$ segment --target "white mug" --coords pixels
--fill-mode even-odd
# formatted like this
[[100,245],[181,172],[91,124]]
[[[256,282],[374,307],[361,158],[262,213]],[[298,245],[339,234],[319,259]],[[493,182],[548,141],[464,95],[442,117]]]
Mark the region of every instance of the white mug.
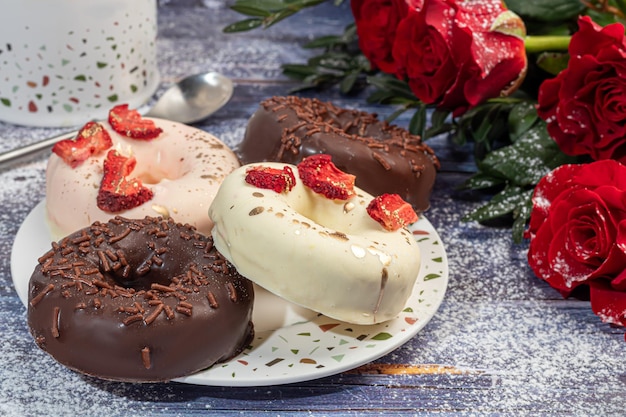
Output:
[[0,120],[20,125],[53,127],[82,125],[90,120],[106,118],[109,109],[117,104],[127,103],[133,109],[147,102],[156,90],[160,80],[156,59],[157,11],[156,0],[0,0]]

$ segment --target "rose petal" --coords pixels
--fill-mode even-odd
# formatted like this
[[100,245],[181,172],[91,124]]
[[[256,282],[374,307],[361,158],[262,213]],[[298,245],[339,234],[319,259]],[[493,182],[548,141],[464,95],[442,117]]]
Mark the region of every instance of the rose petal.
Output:
[[623,25],[618,23],[601,27],[586,16],[579,19],[579,30],[572,36],[569,47],[570,59],[567,67],[554,78],[543,83],[539,89],[537,114],[548,123],[548,131],[550,135],[564,152],[569,155],[589,155],[595,160],[614,159],[626,162],[626,145],[623,139],[626,133],[626,46]]
[[541,179],[535,188],[532,199],[533,205],[533,209],[531,215],[529,229],[530,233],[535,233],[548,216],[551,204],[563,191],[571,189],[571,180],[581,169],[583,165],[572,164],[568,164],[559,167],[552,171]]
[[350,5],[355,19],[360,49],[375,67],[386,73],[393,74],[397,73],[397,64],[392,55],[392,50],[399,21],[405,16],[408,10],[408,4],[403,0],[353,0]]
[[606,280],[596,280],[590,284],[590,298],[592,311],[604,322],[626,326],[626,292],[613,290]]
[[577,173],[572,172],[571,175],[575,177],[570,180],[580,185],[581,187],[594,188],[600,185],[612,185],[622,191],[626,191],[626,165],[613,160],[604,160],[602,161],[597,161],[591,164],[573,165],[579,168]]
[[620,222],[618,226],[618,230],[616,238],[616,245],[622,252],[626,257],[626,219],[625,219]]
[[626,48],[626,44],[624,38],[624,27],[618,23],[608,25],[603,27],[594,22],[589,16],[583,16],[578,21],[579,29],[576,36],[572,37],[569,47],[569,52],[571,56],[575,56],[591,54],[595,54],[596,51],[611,47]]

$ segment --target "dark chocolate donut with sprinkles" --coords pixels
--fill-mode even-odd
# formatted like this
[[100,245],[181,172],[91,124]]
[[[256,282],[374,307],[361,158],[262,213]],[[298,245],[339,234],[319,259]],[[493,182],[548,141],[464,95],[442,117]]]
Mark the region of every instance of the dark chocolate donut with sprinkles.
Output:
[[252,313],[254,292],[252,283],[242,276],[214,247],[212,238],[200,234],[190,225],[177,223],[170,218],[150,217],[134,220],[116,217],[106,223],[96,222],[52,244],[52,249],[38,259],[38,264],[29,282],[28,325],[37,345],[62,364],[78,372],[108,380],[142,382],[166,381],[191,374],[233,357],[245,348],[253,336]]
[[291,96],[280,96],[264,100],[249,121],[243,140],[235,151],[242,164],[271,161],[297,165],[301,160],[309,156],[322,153],[331,155],[333,162],[340,170],[356,176],[356,185],[374,196],[386,193],[398,194],[420,212],[430,207],[430,196],[439,166],[439,162],[432,149],[422,142],[421,138],[398,126],[379,120],[375,114],[341,108],[330,103],[318,100]]

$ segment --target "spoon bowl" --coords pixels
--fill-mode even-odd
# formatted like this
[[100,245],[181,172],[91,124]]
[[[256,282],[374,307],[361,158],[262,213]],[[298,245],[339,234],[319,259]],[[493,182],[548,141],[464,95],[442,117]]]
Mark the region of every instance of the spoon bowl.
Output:
[[[144,115],[150,117],[161,118],[187,124],[203,120],[225,105],[231,98],[234,90],[232,81],[226,77],[216,72],[210,72],[186,77],[171,86]],[[71,136],[74,132],[68,132],[0,154],[0,164],[11,161],[51,146],[61,140]]]
[[192,75],[177,82],[165,92],[153,107],[147,112],[146,116],[161,118],[188,124],[202,120],[212,114],[228,102],[232,96],[234,90],[232,80],[216,72],[209,73]]

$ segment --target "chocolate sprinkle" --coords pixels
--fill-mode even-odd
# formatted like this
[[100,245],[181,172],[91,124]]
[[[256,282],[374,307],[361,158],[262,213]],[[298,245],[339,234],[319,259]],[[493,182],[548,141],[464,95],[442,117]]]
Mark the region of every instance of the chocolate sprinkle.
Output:
[[53,311],[53,319],[51,332],[53,337],[57,339],[60,335],[59,330],[60,308],[59,307],[55,307]]
[[149,369],[152,367],[151,360],[150,348],[149,347],[145,347],[141,349],[141,353],[142,363],[145,368],[145,369]]
[[335,165],[341,170],[356,176],[356,185],[373,195],[388,193],[398,194],[418,211],[425,211],[429,206],[429,198],[440,163],[433,150],[423,142],[419,136],[410,134],[407,130],[378,119],[376,114],[340,108],[328,102],[293,96],[271,97],[261,102],[259,108],[249,121],[244,138],[236,151],[243,164],[267,161],[283,162],[297,165],[304,157],[320,153],[330,154]]
[[[193,373],[236,355],[248,344],[253,332],[251,318],[254,295],[252,283],[240,275],[236,270],[216,249],[211,238],[200,234],[192,226],[178,223],[171,218],[126,219],[118,216],[105,223],[97,222],[51,245],[52,249],[41,256],[29,283],[28,323],[34,338],[41,341],[38,345],[63,364],[87,374],[120,381],[163,381]],[[193,343],[182,343],[190,334],[195,335]],[[140,350],[142,359],[139,364],[133,353]],[[62,336],[59,328],[61,318],[64,322]]]

